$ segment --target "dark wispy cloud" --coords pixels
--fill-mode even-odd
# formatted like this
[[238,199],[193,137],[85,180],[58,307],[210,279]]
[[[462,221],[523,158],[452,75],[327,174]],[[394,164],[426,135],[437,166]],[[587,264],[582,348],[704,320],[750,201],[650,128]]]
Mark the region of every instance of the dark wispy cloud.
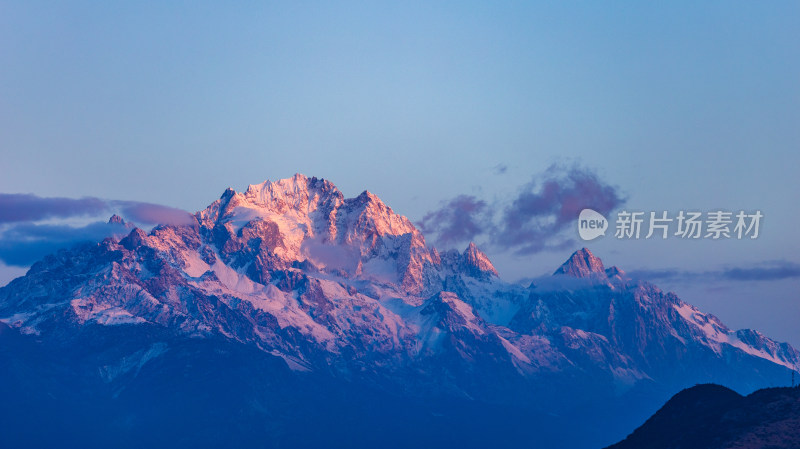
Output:
[[76,199],[55,197],[51,198],[45,198],[30,194],[0,194],[0,223],[30,222],[56,218],[67,218],[71,217],[97,215],[108,210],[109,206],[107,201],[92,197]]
[[506,173],[508,169],[508,166],[504,164],[497,164],[494,168],[494,173],[498,175],[502,175]]
[[117,208],[121,216],[127,220],[136,223],[158,224],[179,225],[189,225],[197,223],[194,216],[183,210],[162,205],[150,203],[117,200],[109,202],[113,208]]
[[560,249],[572,243],[569,238],[560,237],[561,231],[574,224],[580,211],[585,208],[591,208],[605,215],[614,209],[622,205],[625,200],[617,188],[602,181],[594,171],[578,166],[566,166],[553,165],[542,175],[535,178],[523,187],[515,199],[503,211],[499,230],[494,235],[493,242],[503,248],[512,250],[518,254],[528,254],[551,248]]
[[772,263],[771,266],[761,267],[739,268],[734,268],[723,270],[721,274],[723,278],[730,280],[750,281],[753,280],[778,280],[792,278],[800,278],[800,264],[785,262]]
[[10,194],[0,193],[0,224],[28,222],[33,222],[51,219],[63,219],[75,217],[85,217],[98,216],[103,214],[120,213],[126,220],[142,224],[164,224],[181,225],[194,223],[194,218],[188,212],[175,208],[151,203],[119,200],[110,200],[92,197],[86,197],[77,199],[56,197],[41,197],[30,194]]
[[67,248],[83,242],[96,242],[110,236],[120,236],[126,234],[131,230],[124,225],[119,223],[93,222],[84,226],[77,226],[24,223],[13,225],[4,230],[0,238],[0,260],[7,265],[24,267],[30,265],[45,256],[63,248]]
[[698,277],[707,272],[692,272],[684,270],[680,270],[675,268],[666,268],[664,269],[643,269],[626,272],[627,275],[634,279],[652,281],[669,280],[686,279],[686,280]]
[[96,221],[80,226],[66,225],[63,220],[74,218],[84,218],[88,220],[117,213],[130,222],[142,225],[187,225],[196,223],[195,218],[186,211],[166,206],[142,202],[118,200],[112,200],[90,197],[76,199],[55,197],[41,197],[30,194],[0,194],[0,261],[7,265],[24,267],[59,249],[69,247],[82,242],[97,242],[107,237],[125,234],[131,230],[121,223],[109,223],[105,221]]
[[482,237],[491,245],[500,250],[511,251],[517,254],[530,254],[545,250],[563,249],[574,245],[574,240],[563,231],[574,224],[580,211],[585,208],[591,208],[605,215],[622,205],[626,199],[617,188],[605,182],[592,170],[576,165],[553,165],[520,188],[511,201],[490,203],[474,196],[462,195],[445,202],[436,210],[427,213],[419,224],[422,231],[439,245],[448,246]]
[[638,270],[627,273],[634,279],[654,281],[689,282],[736,281],[770,281],[800,278],[800,264],[787,261],[773,261],[745,267],[727,267],[716,270],[709,270],[691,271],[672,268],[651,270]]
[[461,195],[443,203],[439,209],[427,213],[418,224],[423,233],[429,235],[435,235],[438,244],[448,246],[473,239],[477,236],[484,233],[493,227],[492,219],[493,211],[486,202],[471,195]]

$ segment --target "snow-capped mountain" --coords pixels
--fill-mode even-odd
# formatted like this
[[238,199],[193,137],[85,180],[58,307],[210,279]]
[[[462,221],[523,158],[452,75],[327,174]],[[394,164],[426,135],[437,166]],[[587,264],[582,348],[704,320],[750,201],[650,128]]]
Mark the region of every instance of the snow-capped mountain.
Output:
[[[415,226],[368,191],[349,199],[327,180],[296,175],[292,178],[249,186],[243,194],[229,189],[207,208],[195,214],[194,226],[159,226],[148,232],[134,227],[127,236],[61,251],[35,264],[26,275],[0,289],[0,333],[59,354],[71,353],[80,363],[81,385],[97,383],[91,394],[113,399],[175,373],[178,367],[201,365],[211,349],[186,349],[202,343],[225,346],[227,353],[249,352],[236,363],[250,366],[259,357],[282,374],[279,380],[234,379],[260,390],[263,381],[287,395],[280,385],[303,385],[302,379],[320,379],[390,395],[389,401],[454,401],[519,408],[527,413],[558,415],[563,425],[574,413],[614,401],[632,414],[615,429],[576,441],[577,445],[617,441],[635,420],[648,415],[672,393],[697,382],[716,382],[746,391],[781,382],[788,372],[800,368],[800,352],[751,330],[732,331],[715,318],[648,283],[631,281],[618,267],[605,268],[601,260],[584,248],[574,253],[552,276],[526,287],[503,281],[486,255],[473,242],[461,253],[452,250],[440,253],[428,244]],[[285,412],[251,398],[233,408],[262,410],[274,419]],[[7,345],[9,359],[26,359]],[[46,355],[27,364],[48,363]],[[544,420],[532,427],[558,426]],[[19,372],[5,373],[14,382]]]

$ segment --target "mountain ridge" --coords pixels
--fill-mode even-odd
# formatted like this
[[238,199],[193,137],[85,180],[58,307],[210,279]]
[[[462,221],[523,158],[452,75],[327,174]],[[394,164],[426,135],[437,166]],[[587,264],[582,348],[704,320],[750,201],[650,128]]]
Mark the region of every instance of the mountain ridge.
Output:
[[[589,404],[639,400],[646,408],[663,399],[664,393],[711,380],[748,392],[767,384],[800,365],[800,353],[788,344],[776,342],[754,331],[730,329],[713,317],[648,283],[631,280],[617,267],[608,268],[586,248],[576,251],[548,280],[528,288],[501,280],[487,256],[472,242],[463,252],[435,250],[413,224],[367,191],[348,199],[329,181],[297,174],[290,179],[251,185],[242,194],[228,188],[219,199],[195,214],[195,225],[160,225],[147,232],[134,227],[128,235],[57,252],[34,264],[26,275],[0,289],[0,321],[14,332],[33,336],[45,346],[69,352],[73,341],[113,341],[112,335],[123,332],[139,343],[124,350],[107,348],[83,355],[91,361],[86,375],[98,382],[124,388],[146,367],[174,357],[172,350],[186,340],[220,341],[251,348],[284,364],[288,372],[301,376],[315,374],[404,398],[447,398],[518,407],[537,413],[569,414]],[[604,435],[607,444],[620,435]]]

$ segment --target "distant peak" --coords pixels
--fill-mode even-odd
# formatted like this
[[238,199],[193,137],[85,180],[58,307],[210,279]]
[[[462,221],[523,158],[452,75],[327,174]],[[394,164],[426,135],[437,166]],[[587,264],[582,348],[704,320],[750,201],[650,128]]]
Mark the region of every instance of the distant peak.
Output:
[[602,260],[595,256],[586,248],[582,248],[571,255],[569,259],[554,272],[554,275],[563,274],[579,278],[592,276],[597,273],[605,273],[604,266]]
[[626,273],[622,270],[615,266],[610,267],[605,270],[606,275],[610,278],[617,278],[621,279],[626,277]]
[[232,196],[236,194],[235,190],[229,187],[223,192],[223,193],[220,198],[220,199],[225,200],[229,200]]
[[113,214],[108,220],[108,224],[119,224],[124,225],[125,223],[124,219],[118,215],[117,214]]
[[363,203],[372,202],[382,202],[379,197],[372,193],[367,190],[364,190],[356,199],[360,202],[365,202]]
[[463,254],[464,260],[469,271],[477,273],[474,274],[491,274],[495,276],[499,276],[495,268],[485,253],[480,250],[474,242],[470,242]]

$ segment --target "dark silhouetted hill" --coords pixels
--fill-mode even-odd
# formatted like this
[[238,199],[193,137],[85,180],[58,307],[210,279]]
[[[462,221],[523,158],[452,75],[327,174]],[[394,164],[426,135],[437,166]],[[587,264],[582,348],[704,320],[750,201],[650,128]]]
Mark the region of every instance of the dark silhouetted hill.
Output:
[[703,384],[686,389],[675,395],[656,413],[624,440],[607,449],[619,449],[645,448],[652,449],[724,448],[729,449],[791,449],[800,448],[800,388],[770,388],[759,390],[747,396],[742,396],[728,388],[713,384]]

